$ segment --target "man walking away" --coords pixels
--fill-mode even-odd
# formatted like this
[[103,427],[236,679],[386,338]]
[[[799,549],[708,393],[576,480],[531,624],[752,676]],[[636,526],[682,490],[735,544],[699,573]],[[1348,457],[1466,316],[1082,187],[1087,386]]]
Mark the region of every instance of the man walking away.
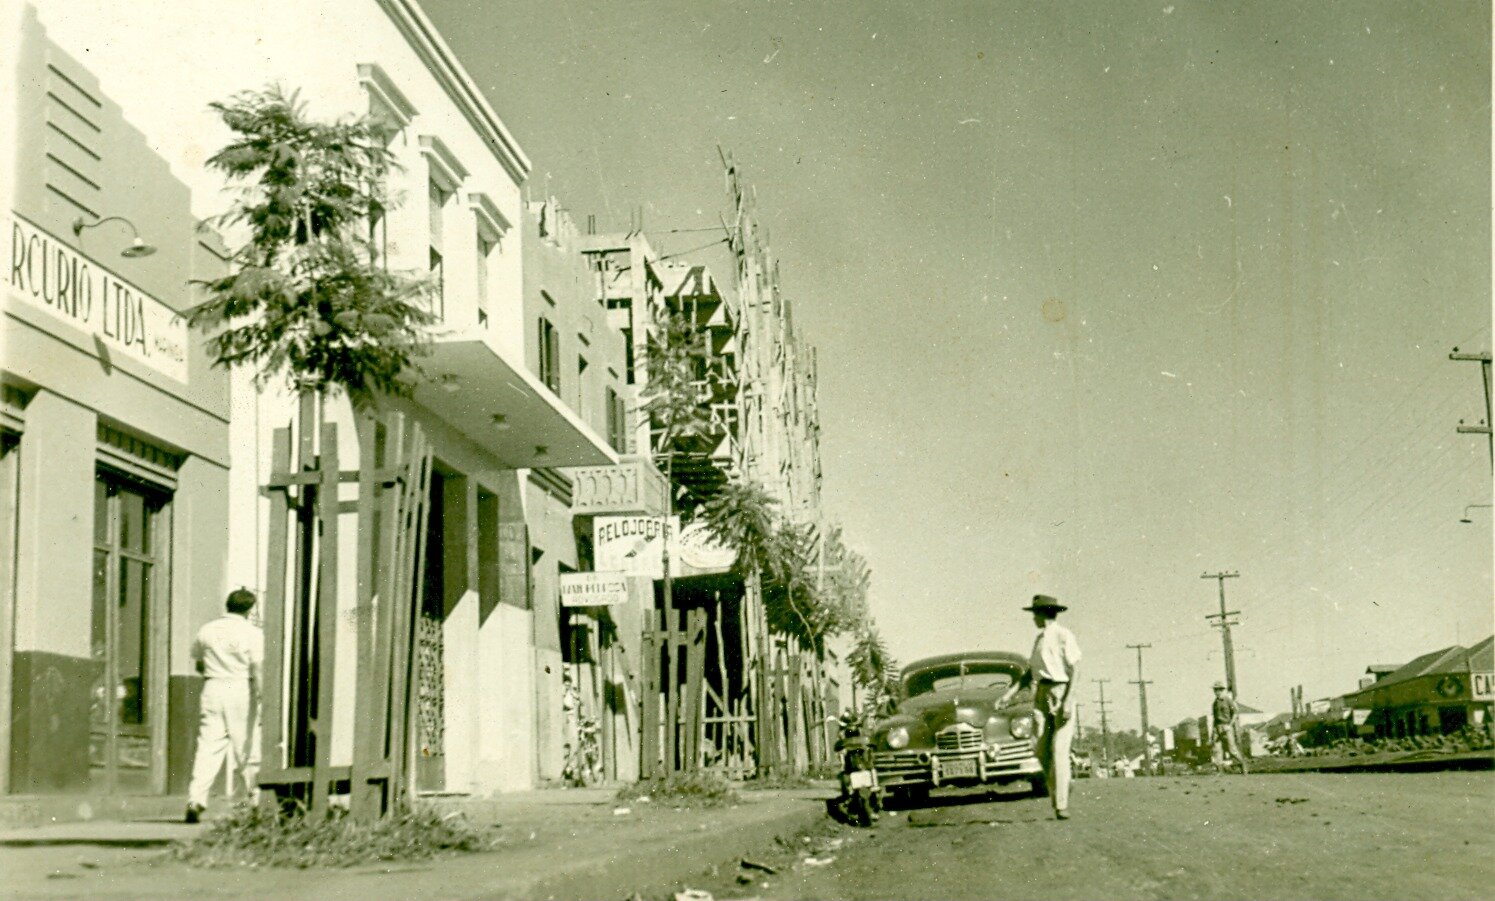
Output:
[[197,671],[206,678],[201,698],[198,736],[185,821],[196,824],[207,805],[210,789],[225,761],[230,764],[228,794],[233,795],[235,773],[242,779],[245,790],[252,798],[257,774],[253,744],[254,727],[259,705],[263,656],[263,633],[248,618],[256,603],[256,595],[243,587],[228,594],[225,615],[202,626],[191,649]]
[[1032,613],[1035,626],[1040,629],[1030,656],[1029,668],[1020,679],[1009,687],[997,704],[999,710],[1022,688],[1035,684],[1034,711],[1041,719],[1037,750],[1057,820],[1069,819],[1068,804],[1071,775],[1071,749],[1075,731],[1073,688],[1081,653],[1073,632],[1055,622],[1059,613],[1068,608],[1050,595],[1036,595],[1026,610]]
[[1221,746],[1222,755],[1234,759],[1239,765],[1243,775],[1248,774],[1248,766],[1240,747],[1237,733],[1238,721],[1238,708],[1223,682],[1216,681],[1213,686],[1215,696],[1212,706],[1212,716],[1215,742]]

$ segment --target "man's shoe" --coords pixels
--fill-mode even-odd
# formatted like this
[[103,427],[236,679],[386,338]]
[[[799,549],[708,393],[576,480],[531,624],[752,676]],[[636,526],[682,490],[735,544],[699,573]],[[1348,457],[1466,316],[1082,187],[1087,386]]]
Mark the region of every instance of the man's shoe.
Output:
[[185,817],[186,824],[195,824],[199,823],[201,814],[205,811],[205,807],[201,805],[193,803],[189,803],[186,808]]
[[1054,812],[1057,820],[1068,820],[1070,817],[1069,811],[1061,809]]

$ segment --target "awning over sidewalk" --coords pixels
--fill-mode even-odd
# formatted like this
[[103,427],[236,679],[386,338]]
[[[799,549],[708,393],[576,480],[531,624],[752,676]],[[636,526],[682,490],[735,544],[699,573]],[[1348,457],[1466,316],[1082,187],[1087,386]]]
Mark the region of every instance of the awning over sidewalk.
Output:
[[614,465],[619,462],[616,453],[590,427],[520,363],[505,358],[496,347],[483,340],[474,338],[436,342],[426,367],[433,380],[418,387],[414,399],[470,439],[514,468]]

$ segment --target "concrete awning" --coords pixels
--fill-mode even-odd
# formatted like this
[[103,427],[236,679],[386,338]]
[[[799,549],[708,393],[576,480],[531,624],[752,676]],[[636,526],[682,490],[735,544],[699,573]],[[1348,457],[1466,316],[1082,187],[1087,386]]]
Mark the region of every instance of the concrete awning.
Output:
[[506,358],[496,347],[479,338],[437,341],[425,366],[432,380],[419,386],[414,399],[482,448],[489,451],[513,468],[592,466],[618,464],[617,454],[578,416],[521,364]]

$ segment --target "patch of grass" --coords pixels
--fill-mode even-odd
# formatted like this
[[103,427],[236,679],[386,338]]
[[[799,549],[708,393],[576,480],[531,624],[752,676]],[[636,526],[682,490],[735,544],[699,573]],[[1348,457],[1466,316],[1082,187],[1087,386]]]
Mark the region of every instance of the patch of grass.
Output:
[[241,806],[225,818],[214,821],[210,828],[193,840],[172,847],[171,858],[198,867],[277,867],[281,868],[342,867],[393,861],[419,861],[453,853],[489,850],[496,844],[490,832],[471,825],[460,813],[445,813],[423,808],[369,822],[355,821],[339,808],[315,817],[310,814],[286,816],[268,814],[255,807]]
[[721,773],[710,771],[703,771],[697,773],[675,774],[662,778],[643,780],[623,787],[616,796],[618,801],[639,801],[647,797],[653,802],[679,807],[716,808],[740,803],[741,798]]

